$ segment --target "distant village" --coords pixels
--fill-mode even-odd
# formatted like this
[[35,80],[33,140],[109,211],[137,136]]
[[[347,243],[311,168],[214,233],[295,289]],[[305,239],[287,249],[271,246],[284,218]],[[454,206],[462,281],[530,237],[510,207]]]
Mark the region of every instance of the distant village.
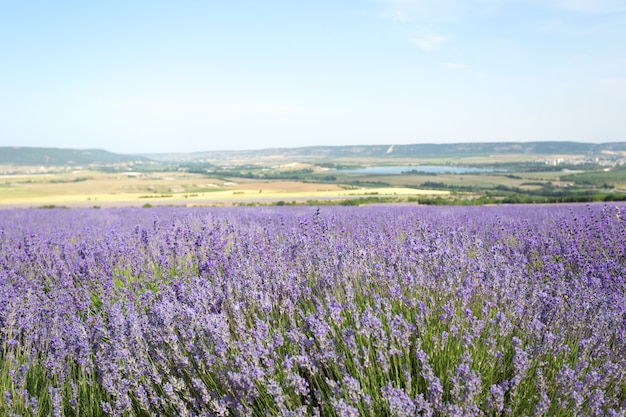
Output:
[[607,153],[600,156],[586,157],[562,157],[547,159],[544,161],[547,166],[570,166],[574,165],[599,166],[610,168],[611,167],[626,165],[626,156],[622,153]]

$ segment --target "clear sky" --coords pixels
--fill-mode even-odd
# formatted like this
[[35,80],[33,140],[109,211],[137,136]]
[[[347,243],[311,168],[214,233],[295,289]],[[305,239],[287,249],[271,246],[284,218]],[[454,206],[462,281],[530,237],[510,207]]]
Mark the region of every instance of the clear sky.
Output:
[[492,141],[568,140],[596,142],[626,141],[626,0],[195,0],[3,1],[0,6],[0,146],[44,146],[105,149],[123,153],[195,151],[321,145],[433,143]]

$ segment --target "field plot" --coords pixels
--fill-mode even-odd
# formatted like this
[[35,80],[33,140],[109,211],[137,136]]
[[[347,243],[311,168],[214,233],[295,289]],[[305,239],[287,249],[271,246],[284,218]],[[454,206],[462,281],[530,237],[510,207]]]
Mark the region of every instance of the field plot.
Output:
[[30,210],[7,209],[0,212],[0,390],[0,415],[13,416],[499,416],[590,416],[625,415],[626,403],[626,204],[472,207],[371,206],[367,207],[269,207]]
[[154,205],[198,205],[252,203],[269,203],[281,201],[304,202],[310,200],[346,199],[366,195],[389,196],[447,196],[449,191],[439,190],[424,190],[402,187],[390,187],[378,189],[374,191],[366,187],[345,187],[335,184],[280,180],[265,180],[244,178],[226,179],[191,173],[169,172],[137,173],[137,172],[107,173],[94,171],[76,171],[76,172],[57,174],[4,176],[0,177],[0,207],[30,207],[51,206],[86,207],[97,206],[108,207]]

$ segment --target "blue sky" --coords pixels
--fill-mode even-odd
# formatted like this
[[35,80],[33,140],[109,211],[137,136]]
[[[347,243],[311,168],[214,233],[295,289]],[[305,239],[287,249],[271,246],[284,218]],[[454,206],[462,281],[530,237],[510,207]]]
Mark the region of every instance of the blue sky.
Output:
[[438,0],[194,1],[132,0],[56,1],[7,1],[0,5],[0,146],[44,146],[105,149],[122,153],[173,152],[323,145],[431,143],[490,141],[568,140],[598,142],[626,141],[626,0]]

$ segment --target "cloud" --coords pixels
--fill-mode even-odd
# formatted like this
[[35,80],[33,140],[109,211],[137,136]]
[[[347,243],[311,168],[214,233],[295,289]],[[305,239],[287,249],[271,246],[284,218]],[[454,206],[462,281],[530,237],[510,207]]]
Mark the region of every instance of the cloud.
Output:
[[413,44],[417,46],[421,49],[425,51],[430,52],[439,49],[444,43],[448,41],[448,37],[442,35],[434,34],[428,34],[418,37],[413,37],[410,39]]
[[554,0],[553,3],[558,8],[570,11],[588,14],[601,14],[622,13],[626,12],[626,3],[622,0]]
[[414,0],[382,0],[382,3],[388,6],[387,10],[381,15],[386,18],[404,23],[410,20],[410,11],[413,6],[415,2]]
[[[424,51],[431,52],[439,49],[450,40],[450,37],[437,33],[430,32],[428,28],[447,28],[452,24],[453,26],[466,19],[471,12],[475,2],[489,1],[490,5],[493,1],[511,1],[508,0],[403,0],[373,0],[383,6],[382,18],[401,23],[407,30],[407,37],[410,42]],[[443,29],[434,29],[438,32]]]
[[385,18],[403,23],[409,23],[414,21],[431,20],[446,20],[457,16],[462,13],[465,8],[465,2],[457,0],[439,0],[435,1],[431,0],[378,0],[378,3],[382,4],[386,7],[381,16]]
[[431,21],[458,21],[463,20],[473,15],[496,14],[504,11],[512,6],[527,6],[533,8],[550,8],[563,11],[597,15],[598,14],[626,13],[626,2],[622,0],[374,0],[384,6],[383,17],[404,23]]
[[384,5],[383,17],[388,19],[406,23],[429,21],[443,22],[458,21],[462,20],[472,15],[492,14],[514,3],[531,3],[539,1],[560,1],[565,2],[578,0],[374,0],[378,3]]
[[[381,13],[384,18],[401,23],[411,43],[425,51],[433,51],[441,48],[450,38],[437,33],[455,34],[454,39],[464,39],[458,32],[480,24],[481,30],[492,30],[485,22],[494,21],[493,30],[502,30],[501,22],[509,20],[519,25],[524,20],[523,24],[527,29],[534,26],[541,32],[564,31],[569,24],[579,28],[580,22],[572,21],[572,13],[591,16],[603,16],[616,15],[621,18],[616,22],[623,21],[622,16],[626,19],[626,0],[370,0],[379,4],[382,9]],[[528,10],[520,16],[516,15],[521,10]]]

